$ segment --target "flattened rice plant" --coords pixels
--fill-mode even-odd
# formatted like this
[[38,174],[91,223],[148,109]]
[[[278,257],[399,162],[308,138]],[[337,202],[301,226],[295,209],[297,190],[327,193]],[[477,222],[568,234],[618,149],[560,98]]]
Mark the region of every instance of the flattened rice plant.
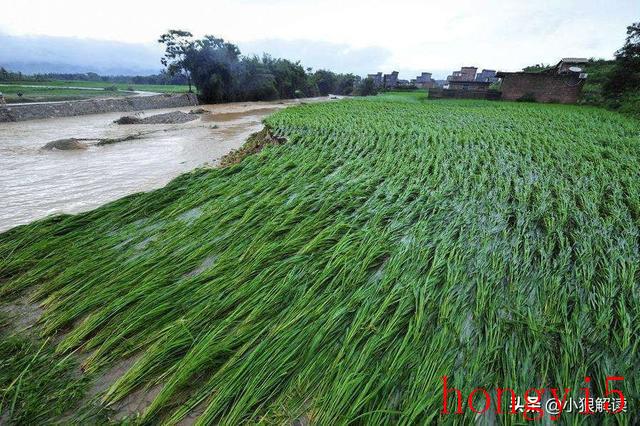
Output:
[[[591,376],[594,394],[602,395],[606,375],[624,376],[623,390],[631,403],[627,414],[611,421],[638,422],[635,402],[640,395],[638,370],[640,167],[640,122],[601,110],[568,106],[469,101],[437,102],[378,98],[299,106],[278,112],[265,121],[272,134],[288,141],[265,149],[230,168],[196,171],[179,177],[162,189],[129,197],[84,214],[51,218],[0,234],[0,298],[7,300],[27,294],[46,308],[39,325],[43,337],[65,332],[56,349],[61,357],[76,350],[87,355],[82,368],[94,374],[122,360],[136,358],[131,368],[100,397],[107,406],[140,389],[158,387],[160,391],[138,421],[175,423],[197,411],[199,424],[284,423],[304,417],[313,424],[427,424],[435,420],[465,422],[475,418],[467,409],[464,417],[442,416],[442,375],[467,396],[472,388],[513,387],[519,394],[532,387],[583,388],[585,376]],[[522,422],[522,416],[498,416],[499,423]]]

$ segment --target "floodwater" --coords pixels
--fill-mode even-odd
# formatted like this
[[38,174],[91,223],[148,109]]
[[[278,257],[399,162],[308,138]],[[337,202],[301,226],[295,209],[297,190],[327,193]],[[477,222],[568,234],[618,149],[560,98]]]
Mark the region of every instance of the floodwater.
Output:
[[[268,102],[254,102],[208,105],[200,106],[209,111],[197,120],[182,124],[117,125],[112,122],[123,115],[130,115],[135,113],[111,113],[0,124],[0,232],[56,213],[74,213],[86,211],[129,194],[160,188],[180,174],[201,166],[215,166],[223,155],[241,146],[250,134],[262,128],[262,119],[274,111],[300,102],[319,101],[327,98]],[[136,139],[98,147],[90,141],[88,149],[68,151],[48,150],[41,149],[47,142],[67,138],[119,138],[138,134]],[[138,114],[143,117],[171,111],[189,112],[190,107],[146,111]]]

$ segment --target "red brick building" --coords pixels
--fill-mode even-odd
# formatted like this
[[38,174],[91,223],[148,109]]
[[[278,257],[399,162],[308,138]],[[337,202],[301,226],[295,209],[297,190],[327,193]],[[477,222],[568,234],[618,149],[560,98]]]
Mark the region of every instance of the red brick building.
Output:
[[581,67],[588,60],[579,58],[564,58],[553,68],[540,72],[516,72],[512,73],[504,72],[497,73],[497,77],[502,79],[501,89],[503,100],[533,100],[541,102],[575,103],[579,100],[586,77]]
[[447,81],[474,81],[477,71],[477,67],[471,66],[467,66],[465,67],[461,67],[460,71],[453,71],[452,75],[447,77]]

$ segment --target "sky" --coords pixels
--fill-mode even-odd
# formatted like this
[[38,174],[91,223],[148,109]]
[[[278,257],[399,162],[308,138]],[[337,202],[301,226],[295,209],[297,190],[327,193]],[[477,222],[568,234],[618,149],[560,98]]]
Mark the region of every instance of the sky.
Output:
[[0,0],[0,36],[12,42],[0,43],[0,62],[59,61],[85,61],[88,47],[95,40],[101,40],[100,46],[125,47],[127,54],[105,53],[102,59],[106,66],[130,65],[142,70],[159,68],[157,37],[168,29],[186,29],[198,36],[212,34],[238,44],[243,54],[259,54],[266,51],[275,56],[302,61],[303,65],[359,74],[397,70],[402,78],[411,78],[423,71],[434,72],[434,77],[443,78],[453,70],[465,66],[512,71],[537,63],[555,63],[563,57],[610,57],[624,42],[626,26],[640,19],[640,0],[482,0],[429,1],[397,0],[389,1],[311,0],[191,0],[187,2],[114,0]]

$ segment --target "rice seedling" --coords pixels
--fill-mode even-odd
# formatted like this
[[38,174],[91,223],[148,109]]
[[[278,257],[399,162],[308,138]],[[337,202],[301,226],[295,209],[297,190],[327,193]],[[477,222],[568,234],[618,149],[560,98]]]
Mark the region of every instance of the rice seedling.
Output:
[[[477,417],[466,408],[463,415],[443,415],[442,375],[466,396],[475,388],[511,387],[519,393],[534,387],[579,389],[590,375],[593,394],[603,395],[605,376],[623,376],[622,388],[629,404],[626,414],[596,418],[605,422],[634,423],[640,391],[638,346],[640,211],[640,122],[606,111],[583,107],[473,101],[420,101],[407,95],[288,107],[265,120],[273,139],[287,141],[266,147],[253,140],[258,152],[226,168],[196,171],[179,177],[161,190],[133,195],[82,215],[53,217],[0,234],[0,296],[5,302],[26,293],[46,310],[38,325],[42,337],[63,335],[56,344],[56,357],[83,352],[83,371],[94,375],[127,358],[136,362],[99,398],[108,407],[141,389],[160,389],[136,422],[175,424],[197,412],[197,424],[290,423],[296,419],[318,424],[428,424],[434,421],[468,423]],[[522,415],[492,415],[499,424],[523,423]],[[559,421],[581,423],[595,418],[565,412]]]

